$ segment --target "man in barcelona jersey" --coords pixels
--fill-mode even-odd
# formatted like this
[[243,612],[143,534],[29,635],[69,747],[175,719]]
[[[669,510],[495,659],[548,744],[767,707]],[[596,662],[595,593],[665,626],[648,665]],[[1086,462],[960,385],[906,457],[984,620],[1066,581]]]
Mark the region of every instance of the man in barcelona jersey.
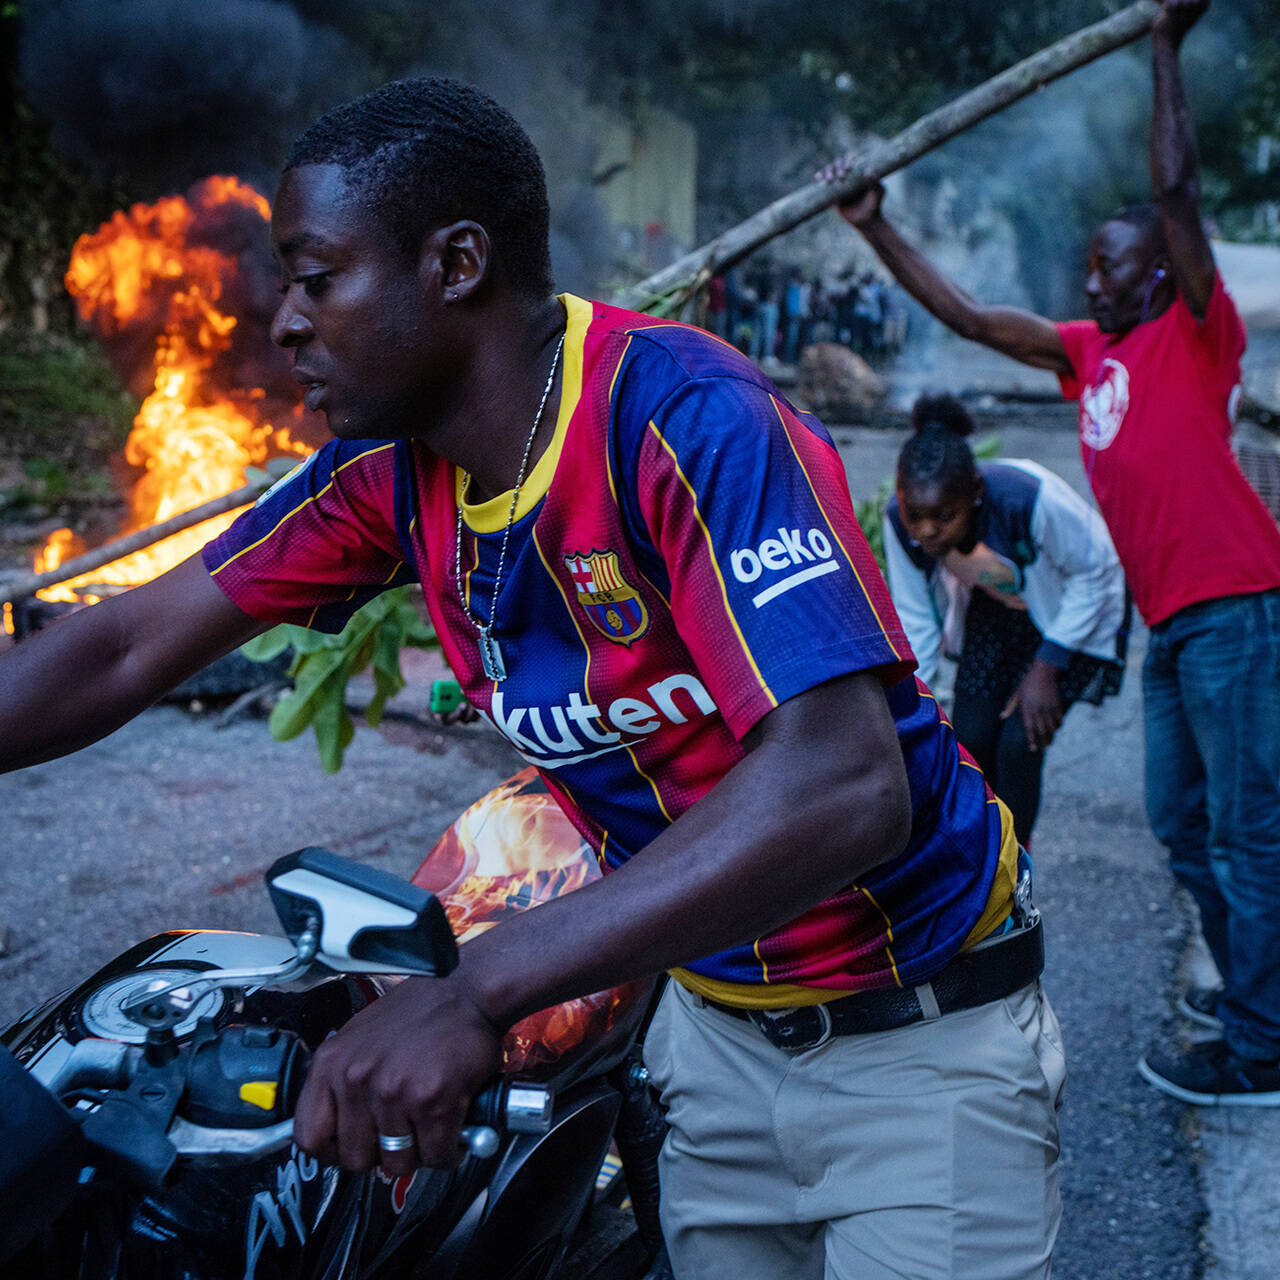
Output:
[[[591,886],[503,923],[469,943],[450,978],[408,980],[360,1014],[318,1052],[296,1114],[301,1147],[347,1167],[406,1175],[420,1164],[451,1163],[468,1098],[499,1068],[502,1032],[529,1012],[648,973],[673,974],[644,1048],[671,1125],[661,1164],[664,1233],[679,1277],[1045,1277],[1060,1215],[1056,1110],[1064,1072],[1058,1025],[1039,985],[1043,943],[1009,818],[913,673],[914,659],[852,512],[841,462],[821,424],[794,409],[731,345],[697,329],[552,292],[542,165],[519,125],[490,99],[451,80],[394,83],[326,115],[294,144],[276,200],[271,233],[286,282],[272,337],[295,354],[295,376],[336,437],[193,559],[146,586],[72,616],[0,662],[0,765],[14,769],[73,749],[113,729],[189,672],[281,620],[334,631],[370,596],[399,583],[419,581],[448,660],[470,700],[540,773],[609,873]],[[380,1136],[411,1137],[407,1150],[380,1149]]]

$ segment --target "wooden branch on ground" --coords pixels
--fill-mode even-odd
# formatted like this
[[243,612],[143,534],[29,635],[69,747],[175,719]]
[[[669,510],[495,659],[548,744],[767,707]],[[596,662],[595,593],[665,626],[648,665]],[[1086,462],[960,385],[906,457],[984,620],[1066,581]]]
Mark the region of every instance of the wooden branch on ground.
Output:
[[275,481],[272,477],[266,477],[179,514],[164,522],[146,527],[65,562],[50,570],[40,573],[24,573],[0,577],[0,604],[9,603],[34,594],[40,590],[88,573],[160,541],[206,520],[252,503]]
[[618,306],[673,315],[704,285],[707,279],[733,265],[761,245],[833,205],[853,199],[870,184],[903,167],[939,145],[1054,80],[1148,33],[1161,7],[1155,0],[1139,0],[1113,16],[1069,35],[928,114],[891,139],[873,145],[852,158],[852,168],[846,180],[830,183],[817,179],[778,200],[665,269],[622,291],[613,299]]

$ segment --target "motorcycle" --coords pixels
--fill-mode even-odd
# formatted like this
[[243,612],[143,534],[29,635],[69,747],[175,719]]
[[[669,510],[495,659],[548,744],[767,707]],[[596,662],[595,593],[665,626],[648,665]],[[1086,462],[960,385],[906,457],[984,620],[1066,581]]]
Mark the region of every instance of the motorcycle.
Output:
[[515,1025],[505,1039],[503,1074],[472,1103],[456,1168],[422,1169],[403,1179],[324,1166],[292,1144],[292,1116],[310,1056],[324,1039],[404,975],[446,976],[456,965],[459,945],[513,911],[529,909],[598,875],[595,858],[528,769],[463,812],[408,882],[313,847],[276,860],[265,880],[286,937],[202,930],[165,932],[133,947],[77,987],[32,1009],[0,1036],[0,1273],[46,1280],[384,1280],[547,1280],[564,1260],[592,1207],[605,1160],[616,1145],[653,1277],[666,1273],[657,1218],[656,1156],[665,1128],[639,1057],[637,1039],[653,999],[653,982],[636,983],[544,1011]]

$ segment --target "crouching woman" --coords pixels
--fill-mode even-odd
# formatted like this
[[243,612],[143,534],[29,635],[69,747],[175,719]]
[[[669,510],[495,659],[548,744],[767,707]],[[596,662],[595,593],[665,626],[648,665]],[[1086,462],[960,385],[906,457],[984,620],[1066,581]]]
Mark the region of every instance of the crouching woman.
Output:
[[1013,458],[977,463],[966,440],[975,425],[961,402],[952,396],[926,396],[912,410],[913,433],[898,457],[895,492],[885,518],[885,551],[891,595],[920,664],[918,674],[929,685],[937,678],[941,655],[957,659],[952,718],[953,729],[1012,812],[1018,840],[1027,847],[1039,808],[1044,755],[1071,704],[1081,699],[1097,704],[1120,689],[1129,615],[1123,573],[1103,520],[1063,479],[1032,461]]

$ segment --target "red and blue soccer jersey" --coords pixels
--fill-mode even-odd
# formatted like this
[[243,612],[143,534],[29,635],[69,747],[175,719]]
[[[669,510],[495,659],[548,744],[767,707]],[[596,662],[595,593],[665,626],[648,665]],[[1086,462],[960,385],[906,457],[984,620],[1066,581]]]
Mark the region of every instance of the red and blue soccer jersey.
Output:
[[416,442],[331,442],[204,549],[205,565],[231,600],[252,616],[336,630],[369,597],[398,582],[420,581],[446,657],[469,699],[543,776],[552,792],[609,869],[629,859],[710,790],[745,753],[739,741],[774,705],[840,675],[873,669],[884,683],[903,749],[916,819],[906,851],[791,923],[763,937],[691,964],[677,975],[696,990],[741,1004],[795,1004],[847,991],[921,982],[1007,915],[1016,849],[1002,810],[912,671],[914,659],[851,508],[842,462],[822,426],[798,412],[732,347],[700,330],[569,297],[561,405],[553,441],[527,478],[510,531],[493,625],[508,675],[501,683],[484,677],[473,618],[487,624],[511,494],[464,508],[459,581],[455,563],[460,477],[453,466]]

